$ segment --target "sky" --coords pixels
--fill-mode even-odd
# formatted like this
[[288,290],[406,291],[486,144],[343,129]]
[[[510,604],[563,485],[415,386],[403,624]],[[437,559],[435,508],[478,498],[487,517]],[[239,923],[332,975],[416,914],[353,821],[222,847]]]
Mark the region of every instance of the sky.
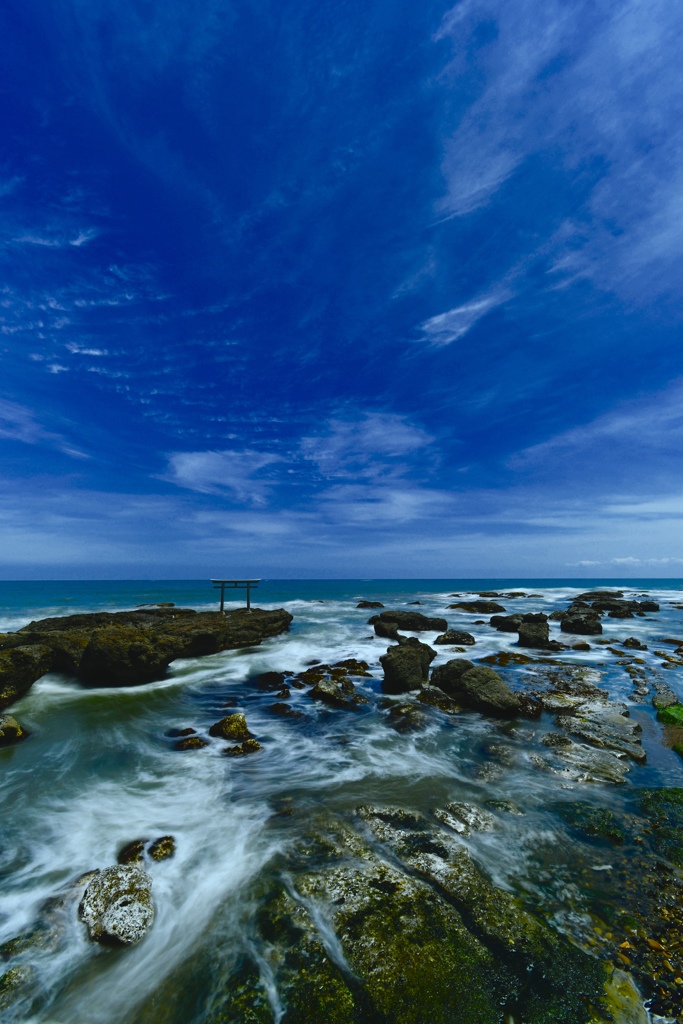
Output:
[[289,0],[1,0],[0,13],[0,567],[1,578],[399,577],[683,577],[683,77],[679,68],[683,7],[661,0],[459,0]]

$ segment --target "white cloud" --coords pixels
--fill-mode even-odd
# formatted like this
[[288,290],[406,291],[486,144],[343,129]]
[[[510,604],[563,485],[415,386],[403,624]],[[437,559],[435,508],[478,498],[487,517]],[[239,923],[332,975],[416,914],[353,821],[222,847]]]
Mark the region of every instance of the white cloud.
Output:
[[467,303],[435,316],[424,322],[421,326],[424,338],[437,348],[450,344],[463,336],[473,327],[475,323],[496,307],[511,297],[511,293],[506,291],[482,296]]
[[238,501],[253,504],[263,504],[272,485],[270,481],[255,477],[259,471],[275,463],[285,461],[279,456],[247,449],[240,451],[231,450],[169,453],[168,473],[163,477],[178,485],[201,493],[219,495],[231,494]]
[[58,449],[64,453],[77,458],[88,458],[85,454],[72,446],[60,435],[46,430],[36,421],[33,413],[25,407],[10,401],[0,400],[0,437],[19,441],[33,445],[44,445]]
[[303,438],[301,442],[301,450],[305,459],[315,462],[323,475],[330,477],[356,477],[372,478],[387,472],[400,472],[401,468],[395,461],[431,444],[434,439],[424,431],[408,422],[405,417],[388,413],[366,413],[355,419],[333,419],[328,422],[327,433]]

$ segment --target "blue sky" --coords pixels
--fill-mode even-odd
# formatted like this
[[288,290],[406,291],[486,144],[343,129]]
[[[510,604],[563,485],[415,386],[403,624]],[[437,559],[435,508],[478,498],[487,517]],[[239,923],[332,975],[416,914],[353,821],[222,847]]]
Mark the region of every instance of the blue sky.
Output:
[[683,576],[683,359],[683,84],[679,54],[683,10],[663,1],[469,0],[450,2],[265,0],[4,0],[0,9],[0,253],[0,575],[7,578],[250,575],[291,576]]

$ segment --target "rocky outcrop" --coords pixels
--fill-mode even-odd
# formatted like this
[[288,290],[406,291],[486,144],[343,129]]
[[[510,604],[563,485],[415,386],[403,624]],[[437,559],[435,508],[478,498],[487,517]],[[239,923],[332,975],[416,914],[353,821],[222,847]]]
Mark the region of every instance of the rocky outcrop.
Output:
[[238,741],[242,741],[253,738],[253,734],[249,730],[247,724],[245,715],[242,713],[234,713],[225,717],[212,725],[209,729],[209,735],[213,737]]
[[602,634],[603,630],[598,614],[591,609],[571,609],[560,619],[560,627],[562,632],[580,635],[597,635]]
[[79,915],[86,925],[90,939],[106,945],[131,945],[140,941],[151,927],[154,917],[154,907],[151,894],[152,878],[138,865],[117,865],[97,872],[87,886],[79,906]]
[[468,646],[476,644],[475,638],[467,632],[450,629],[438,636],[434,641],[434,645],[447,645]]
[[436,654],[433,649],[415,638],[401,638],[401,643],[397,646],[390,647],[385,655],[380,658],[384,673],[382,687],[383,693],[398,694],[421,688],[429,679],[429,667]]
[[100,686],[119,686],[134,685],[162,678],[171,662],[177,658],[202,656],[220,651],[253,646],[288,629],[293,616],[282,609],[271,611],[241,609],[225,614],[164,607],[140,609],[128,612],[86,614],[45,619],[31,623],[17,632],[0,635],[0,709],[8,706],[26,693],[36,680],[49,671],[58,671],[74,675],[85,683]]
[[519,714],[522,709],[520,698],[514,693],[494,670],[485,666],[476,666],[464,659],[455,659],[433,669],[431,680],[432,685],[441,689],[463,707],[500,717],[507,717]]
[[490,620],[490,625],[498,631],[507,632],[516,632],[523,620],[523,614],[514,614],[510,615],[493,615]]
[[397,610],[381,612],[378,616],[371,617],[367,622],[374,625],[378,619],[385,623],[393,623],[399,629],[415,632],[436,630],[442,632],[448,628],[448,624],[445,619],[438,617],[429,617],[417,612]]
[[359,602],[356,606],[357,609],[365,609],[384,608],[383,602],[366,600],[364,599]]
[[378,617],[373,617],[377,620],[373,622],[374,632],[378,637],[397,641],[399,637],[398,626],[395,622],[386,622]]

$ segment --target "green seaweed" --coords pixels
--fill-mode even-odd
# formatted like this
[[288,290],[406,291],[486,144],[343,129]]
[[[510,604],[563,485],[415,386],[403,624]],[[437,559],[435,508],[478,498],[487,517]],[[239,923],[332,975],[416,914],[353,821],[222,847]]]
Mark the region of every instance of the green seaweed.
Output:
[[657,714],[657,719],[664,724],[669,725],[683,725],[683,704],[679,703],[660,709]]

